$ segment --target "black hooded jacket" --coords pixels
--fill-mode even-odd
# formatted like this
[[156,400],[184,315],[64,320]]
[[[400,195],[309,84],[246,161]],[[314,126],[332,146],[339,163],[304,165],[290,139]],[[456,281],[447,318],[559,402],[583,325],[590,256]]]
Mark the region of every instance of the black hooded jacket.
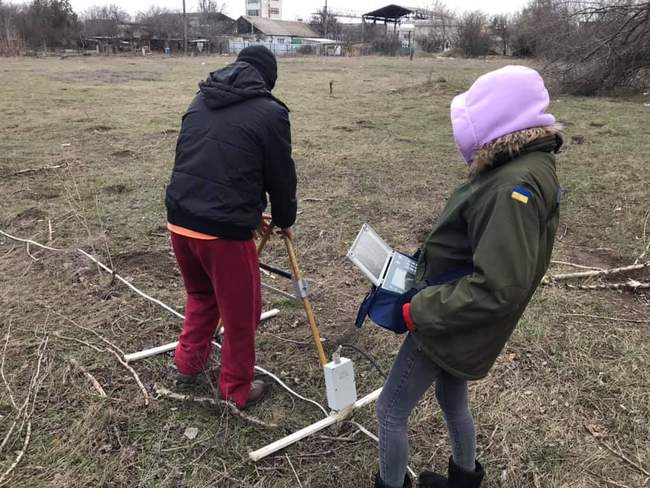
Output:
[[237,62],[211,74],[206,81],[200,83],[200,90],[184,115],[177,143],[175,163],[170,183],[166,192],[166,202],[168,222],[191,230],[230,240],[248,240],[258,226],[267,203],[266,193],[270,196],[274,224],[281,228],[288,228],[294,224],[296,216],[296,174],[291,152],[291,137],[288,110],[284,104],[272,96],[259,72],[246,62]]

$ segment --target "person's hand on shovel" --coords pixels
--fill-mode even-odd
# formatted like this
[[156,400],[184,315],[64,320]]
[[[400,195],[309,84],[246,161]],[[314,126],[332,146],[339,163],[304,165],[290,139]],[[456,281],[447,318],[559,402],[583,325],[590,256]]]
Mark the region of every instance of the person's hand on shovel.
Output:
[[291,240],[293,240],[293,232],[291,227],[288,228],[279,230],[279,231],[276,232],[283,237],[286,237],[290,239]]
[[255,232],[255,239],[261,239],[265,237],[273,226],[271,213],[263,213],[262,218],[258,227]]

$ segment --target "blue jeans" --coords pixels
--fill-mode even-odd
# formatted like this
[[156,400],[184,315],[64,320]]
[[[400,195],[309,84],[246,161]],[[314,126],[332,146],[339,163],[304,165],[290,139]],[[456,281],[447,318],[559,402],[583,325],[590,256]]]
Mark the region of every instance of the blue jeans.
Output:
[[402,345],[376,406],[379,426],[380,475],[383,482],[389,487],[402,488],[408,462],[408,418],[413,409],[432,384],[436,382],[436,396],[446,421],[454,462],[460,467],[472,472],[475,468],[476,448],[476,437],[474,423],[469,407],[467,382],[452,376],[443,370],[428,358],[409,333]]

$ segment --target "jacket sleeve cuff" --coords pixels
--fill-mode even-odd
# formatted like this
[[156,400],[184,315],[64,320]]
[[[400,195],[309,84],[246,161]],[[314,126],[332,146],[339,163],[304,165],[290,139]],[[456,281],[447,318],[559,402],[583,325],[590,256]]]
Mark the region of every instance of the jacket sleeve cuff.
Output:
[[407,303],[403,305],[402,310],[403,317],[407,328],[410,332],[414,332],[416,328],[416,327],[410,314],[410,310],[411,304]]

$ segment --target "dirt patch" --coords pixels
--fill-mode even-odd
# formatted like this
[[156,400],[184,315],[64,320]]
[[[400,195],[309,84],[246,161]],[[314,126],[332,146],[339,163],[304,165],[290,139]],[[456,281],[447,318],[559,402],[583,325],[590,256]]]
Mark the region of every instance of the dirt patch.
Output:
[[124,184],[116,184],[114,185],[110,185],[103,188],[104,192],[108,194],[123,194],[131,192],[132,190]]
[[41,202],[44,200],[51,200],[59,197],[62,194],[54,188],[44,188],[34,191],[28,192],[27,197],[37,202]]
[[112,153],[111,156],[118,158],[132,158],[136,156],[136,155],[133,151],[126,149],[128,150],[123,150],[117,151]]
[[48,215],[43,211],[35,207],[31,207],[17,214],[11,221],[12,224],[21,227],[25,227],[30,226],[40,220],[42,220]]
[[576,145],[580,145],[584,143],[585,141],[585,137],[581,135],[576,135],[571,137],[571,143]]
[[450,88],[447,78],[439,77],[434,80],[430,79],[423,82],[388,90],[390,94],[399,95],[410,95],[415,94],[420,95],[425,94],[429,95],[446,94],[453,92],[453,87]]
[[113,127],[107,126],[108,125],[103,125],[99,124],[101,125],[95,125],[88,128],[90,131],[97,132],[107,132],[113,130]]
[[376,125],[372,122],[367,120],[361,119],[362,120],[357,120],[355,123],[359,128],[370,129],[376,128]]
[[[581,241],[569,232],[562,240],[558,247],[563,247],[569,261],[578,264],[606,269],[614,268],[631,264],[623,260],[620,255],[617,255],[613,249],[600,245],[597,243],[591,244]],[[560,229],[558,234],[564,231]],[[569,224],[568,228],[572,227]]]
[[165,250],[157,251],[137,251],[115,255],[112,260],[117,272],[123,275],[133,273],[146,276],[149,281],[162,283],[177,280],[176,265],[174,260],[169,251]]

